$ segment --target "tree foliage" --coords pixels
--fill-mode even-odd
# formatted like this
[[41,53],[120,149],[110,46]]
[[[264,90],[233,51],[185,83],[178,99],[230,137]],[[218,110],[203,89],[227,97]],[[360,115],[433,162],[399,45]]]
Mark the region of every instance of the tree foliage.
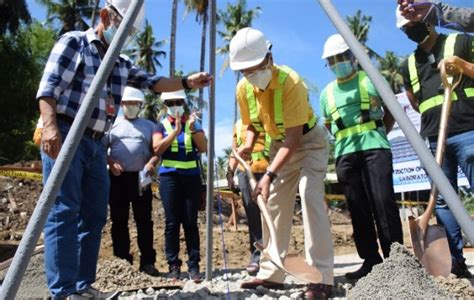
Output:
[[21,22],[30,23],[31,21],[31,17],[27,8],[26,0],[4,0],[3,3],[0,3],[0,35],[4,34],[8,31],[12,33],[16,32],[20,26]]
[[38,152],[31,142],[32,135],[39,113],[36,95],[39,83],[48,54],[54,43],[55,33],[50,29],[44,28],[40,23],[34,23],[30,26],[21,26],[16,34],[7,34],[0,37],[0,61],[2,61],[2,68],[0,68],[0,91],[2,91],[0,117],[0,157],[13,161],[37,158]]
[[60,35],[67,32],[77,30],[83,31],[89,29],[89,24],[85,21],[90,18],[95,8],[95,4],[90,2],[90,0],[36,0],[47,9],[47,22],[50,24],[57,24],[54,22],[59,22],[59,33]]

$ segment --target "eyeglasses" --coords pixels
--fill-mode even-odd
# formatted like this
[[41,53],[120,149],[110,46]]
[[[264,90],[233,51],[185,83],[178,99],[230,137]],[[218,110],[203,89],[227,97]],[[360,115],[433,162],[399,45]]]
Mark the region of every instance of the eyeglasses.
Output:
[[[109,12],[111,12],[109,15],[112,23],[114,23],[115,27],[118,29],[123,19],[123,18],[118,11],[114,6],[110,5],[109,8],[110,8]],[[129,31],[128,34],[128,38],[130,41],[134,39],[135,36],[138,32],[139,31],[132,26]]]
[[166,106],[169,107],[178,106],[182,106],[182,100],[166,100],[165,103]]
[[346,52],[332,56],[328,57],[327,60],[328,64],[331,66],[338,62],[346,61],[351,59],[351,55],[346,51]]
[[251,75],[263,70],[267,69],[270,63],[270,59],[268,59],[268,55],[263,62],[262,61],[263,65],[261,65],[253,69],[247,70],[242,70],[241,73],[245,76],[251,76]]

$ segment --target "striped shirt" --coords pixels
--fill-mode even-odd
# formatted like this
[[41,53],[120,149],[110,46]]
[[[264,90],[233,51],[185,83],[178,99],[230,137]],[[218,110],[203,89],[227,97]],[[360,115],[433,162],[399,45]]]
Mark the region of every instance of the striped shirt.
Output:
[[[102,47],[100,39],[92,28],[84,32],[80,31],[68,32],[61,37],[52,50],[44,71],[37,94],[37,99],[44,97],[53,97],[57,102],[57,114],[64,114],[70,117],[74,118],[90,87],[93,79],[98,70],[102,59],[97,47]],[[132,61],[124,55],[120,55],[117,60],[110,76],[100,94],[100,98],[93,111],[92,116],[88,123],[88,127],[96,131],[103,132],[107,131],[110,125],[107,121],[106,107],[109,90],[113,99],[114,111],[118,111],[124,87],[130,85],[140,89],[151,88],[159,81],[161,77],[151,75],[133,65]]]

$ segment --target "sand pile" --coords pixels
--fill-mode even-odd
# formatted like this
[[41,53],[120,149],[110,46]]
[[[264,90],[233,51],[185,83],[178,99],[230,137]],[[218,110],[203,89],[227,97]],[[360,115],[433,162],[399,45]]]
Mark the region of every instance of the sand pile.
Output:
[[433,278],[440,286],[442,288],[446,290],[456,297],[460,299],[474,299],[474,288],[468,279],[461,279],[452,274],[450,274],[447,278],[439,277]]
[[425,270],[414,256],[402,245],[395,243],[391,247],[390,257],[384,260],[384,262],[374,267],[371,273],[358,281],[354,288],[349,291],[348,296],[349,299],[373,299],[377,298],[390,299],[421,299],[446,298],[451,296],[434,281],[432,277],[427,274]]

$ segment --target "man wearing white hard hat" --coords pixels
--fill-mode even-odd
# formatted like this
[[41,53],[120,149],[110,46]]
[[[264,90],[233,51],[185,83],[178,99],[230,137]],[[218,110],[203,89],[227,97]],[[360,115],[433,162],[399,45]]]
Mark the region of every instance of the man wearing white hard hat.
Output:
[[155,267],[156,253],[153,247],[152,193],[150,184],[145,184],[145,179],[154,174],[159,158],[153,154],[152,139],[155,128],[155,123],[137,116],[144,101],[144,95],[141,90],[130,87],[125,87],[121,105],[124,115],[117,118],[110,131],[106,134],[105,144],[110,150],[108,158],[110,182],[111,182],[109,199],[112,243],[114,256],[124,259],[133,264],[133,257],[130,251],[130,240],[128,223],[129,217],[130,203],[132,206],[134,219],[137,227],[137,241],[140,252],[140,270],[152,276],[158,276],[159,272]]
[[[402,16],[398,7],[396,13],[397,25],[407,36],[411,40],[417,44],[417,48],[402,64],[401,70],[407,95],[414,109],[421,113],[421,124],[420,135],[426,139],[432,152],[436,152],[444,93],[438,65],[443,62],[452,67],[450,73],[455,76],[458,72],[462,73],[462,78],[453,93],[451,110],[448,125],[448,130],[442,169],[452,185],[457,191],[457,171],[459,166],[466,176],[472,191],[474,184],[474,152],[472,148],[474,141],[474,56],[474,38],[468,34],[438,34],[434,26],[421,22],[410,21]],[[440,194],[436,203],[435,212],[438,222],[445,227],[452,260],[452,273],[459,277],[471,278],[472,274],[468,270],[463,253],[463,239],[461,229],[455,218]]]
[[[304,298],[315,299],[324,299],[330,296],[333,283],[333,247],[328,216],[325,208],[324,197],[324,180],[326,172],[328,155],[328,146],[326,130],[317,125],[317,118],[308,100],[307,88],[297,73],[288,67],[274,64],[270,44],[261,31],[251,28],[245,28],[238,31],[230,43],[230,69],[241,72],[243,76],[236,89],[237,97],[240,108],[242,122],[247,128],[245,144],[238,148],[239,154],[245,158],[249,158],[260,131],[265,131],[273,139],[270,148],[271,163],[252,194],[261,194],[265,200],[275,223],[280,251],[287,251],[289,245],[296,193],[298,189],[301,197],[302,211],[304,223],[306,261],[310,264],[317,267],[323,276],[321,284],[310,284]],[[259,271],[254,280],[242,283],[241,287],[253,289],[260,285],[270,288],[282,288],[285,275],[283,270],[279,269],[267,258],[262,256]],[[263,235],[264,244],[268,241],[269,233],[264,230]]]
[[[105,149],[101,141],[104,133],[108,131],[116,116],[125,86],[132,85],[137,88],[161,92],[172,91],[184,88],[200,88],[208,85],[212,79],[207,73],[199,73],[181,78],[168,78],[151,75],[135,66],[126,56],[120,55],[114,65],[112,72],[105,85],[99,93],[99,98],[77,150],[73,158],[55,202],[50,212],[44,228],[45,240],[45,267],[48,287],[54,299],[67,297],[74,294],[86,295],[97,294],[91,287],[96,278],[96,269],[102,229],[106,221],[109,184]],[[111,44],[132,0],[106,0],[106,6],[100,10],[100,21],[96,28],[92,28],[84,32],[74,31],[66,33],[61,37],[52,50],[45,68],[37,94],[42,119],[44,124],[41,146],[43,153],[43,175],[46,182],[66,136],[106,52]],[[128,35],[132,38],[135,31],[139,30],[144,16],[143,7]]]
[[392,155],[386,133],[393,127],[394,120],[389,111],[383,107],[383,102],[374,86],[364,71],[358,71],[354,56],[340,34],[334,34],[328,38],[324,45],[322,59],[326,60],[328,68],[334,73],[336,80],[328,84],[321,93],[320,98],[321,113],[326,125],[335,137],[335,147],[336,169],[338,180],[343,188],[350,213],[353,227],[355,244],[359,255],[364,261],[362,265],[358,270],[346,274],[347,279],[358,279],[368,274],[374,266],[382,261],[377,240],[378,236],[384,257],[389,257],[390,247],[393,242],[403,243],[403,233],[397,205],[394,197]]
[[169,270],[167,277],[172,280],[179,280],[181,276],[181,269],[182,261],[179,257],[180,249],[180,228],[183,227],[188,257],[187,263],[188,269],[188,277],[195,282],[201,282],[199,265],[200,259],[200,245],[198,225],[198,212],[201,196],[201,170],[199,166],[199,154],[207,151],[207,141],[203,130],[198,122],[194,113],[189,114],[185,109],[186,94],[183,89],[175,92],[164,93],[160,96],[167,109],[167,116],[157,124],[154,136],[154,151],[163,158],[159,169],[160,181],[160,197],[162,201],[165,214],[165,252]]

